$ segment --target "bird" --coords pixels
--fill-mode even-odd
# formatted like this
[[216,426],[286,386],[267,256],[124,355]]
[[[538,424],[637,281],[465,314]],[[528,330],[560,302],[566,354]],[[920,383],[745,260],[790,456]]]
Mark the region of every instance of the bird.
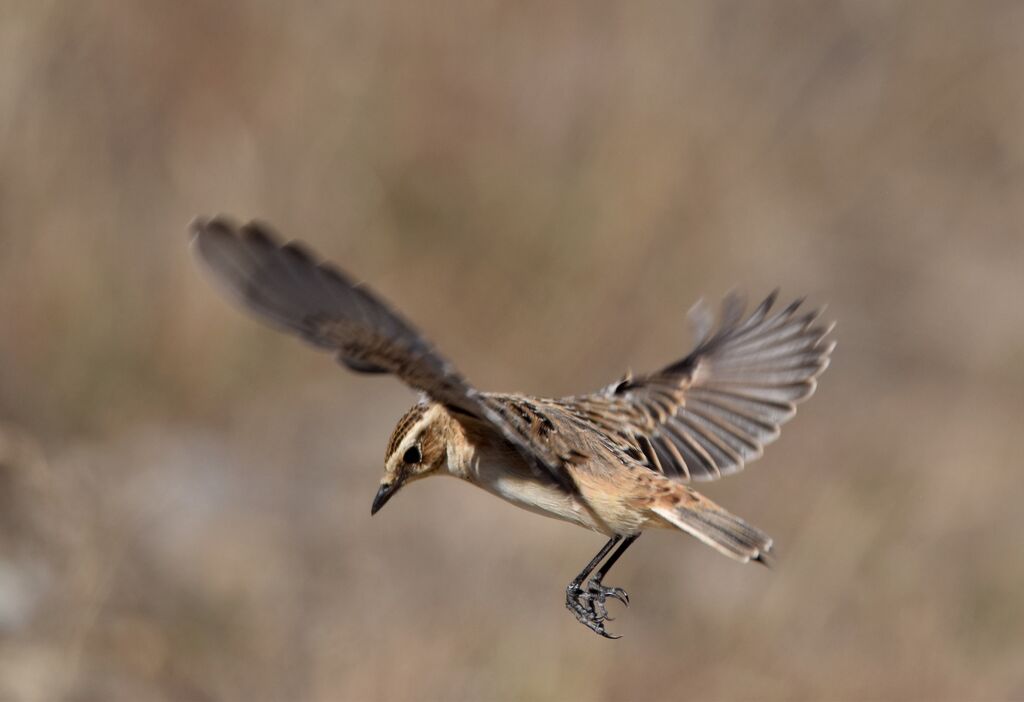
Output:
[[656,528],[682,531],[737,562],[771,563],[773,539],[695,490],[691,483],[715,480],[740,471],[779,436],[781,426],[795,415],[796,405],[811,396],[836,344],[828,337],[835,324],[820,323],[822,309],[801,312],[802,299],[777,308],[778,289],[747,314],[743,297],[733,292],[724,298],[717,321],[708,304],[698,303],[689,314],[697,343],[686,356],[652,373],[625,376],[592,393],[558,399],[477,390],[410,322],[370,289],[330,262],[321,261],[303,242],[283,240],[269,225],[256,220],[240,226],[225,216],[199,217],[190,224],[191,248],[221,288],[265,322],[334,355],[340,364],[357,373],[391,374],[421,394],[417,403],[399,419],[386,446],[384,472],[370,509],[374,515],[405,486],[430,476],[455,476],[528,511],[572,523],[604,535],[609,540],[565,588],[565,605],[578,621],[602,637],[620,638],[607,630],[609,598],[629,606],[626,590],[603,583],[610,569],[645,530]]

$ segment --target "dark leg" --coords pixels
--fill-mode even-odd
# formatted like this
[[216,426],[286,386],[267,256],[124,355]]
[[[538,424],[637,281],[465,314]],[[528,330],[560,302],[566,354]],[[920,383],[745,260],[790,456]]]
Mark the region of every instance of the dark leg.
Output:
[[[605,603],[607,597],[612,596],[628,606],[628,596],[622,588],[607,587],[602,584],[603,578],[626,549],[638,538],[639,534],[624,538],[617,536],[611,538],[583,570],[566,588],[566,607],[576,615],[578,620],[596,633],[607,638],[619,638],[608,633],[604,627],[604,621],[612,619],[607,615]],[[594,569],[618,543],[618,547],[587,584],[586,590],[581,585]]]
[[611,568],[615,563],[634,541],[639,538],[639,534],[627,537],[619,547],[598,571],[598,572],[592,580],[600,583]]
[[623,537],[613,536],[601,549],[596,555],[578,575],[574,579],[570,585],[580,585],[586,578],[590,574],[612,549],[615,545],[621,541]]

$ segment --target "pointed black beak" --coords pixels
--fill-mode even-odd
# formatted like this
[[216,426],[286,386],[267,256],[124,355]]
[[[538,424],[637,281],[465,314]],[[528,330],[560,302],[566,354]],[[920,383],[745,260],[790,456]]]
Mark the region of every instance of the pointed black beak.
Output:
[[373,501],[371,508],[371,516],[377,513],[393,495],[398,489],[400,483],[397,481],[390,483],[382,483]]

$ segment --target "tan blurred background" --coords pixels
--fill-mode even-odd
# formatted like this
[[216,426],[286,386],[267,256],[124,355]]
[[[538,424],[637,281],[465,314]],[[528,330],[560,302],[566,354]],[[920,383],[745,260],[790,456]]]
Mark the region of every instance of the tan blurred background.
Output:
[[[1024,532],[1021,439],[1024,398],[1024,5],[1011,2],[375,3],[13,0],[0,6],[0,700],[968,700],[1024,699]],[[758,297],[775,286],[829,305],[840,346],[817,394],[761,460],[740,477],[707,487],[709,495],[775,536],[781,556],[775,570],[737,566],[685,536],[658,532],[639,541],[608,578],[634,596],[612,628],[626,637],[613,643],[587,633],[563,608],[563,587],[603,542],[599,536],[516,510],[453,480],[417,484],[369,519],[387,434],[415,396],[390,378],[356,377],[235,310],[199,274],[187,251],[185,226],[195,214],[221,212],[266,219],[341,263],[409,313],[481,388],[551,394],[587,392],[631,368],[651,369],[688,351],[685,311],[701,295],[714,300],[735,285]]]

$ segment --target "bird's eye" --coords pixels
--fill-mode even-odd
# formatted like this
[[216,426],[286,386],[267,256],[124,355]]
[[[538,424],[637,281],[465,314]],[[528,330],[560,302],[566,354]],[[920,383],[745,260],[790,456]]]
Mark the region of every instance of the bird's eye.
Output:
[[422,459],[419,447],[417,446],[412,446],[404,452],[403,461],[407,464],[416,464],[420,463]]

